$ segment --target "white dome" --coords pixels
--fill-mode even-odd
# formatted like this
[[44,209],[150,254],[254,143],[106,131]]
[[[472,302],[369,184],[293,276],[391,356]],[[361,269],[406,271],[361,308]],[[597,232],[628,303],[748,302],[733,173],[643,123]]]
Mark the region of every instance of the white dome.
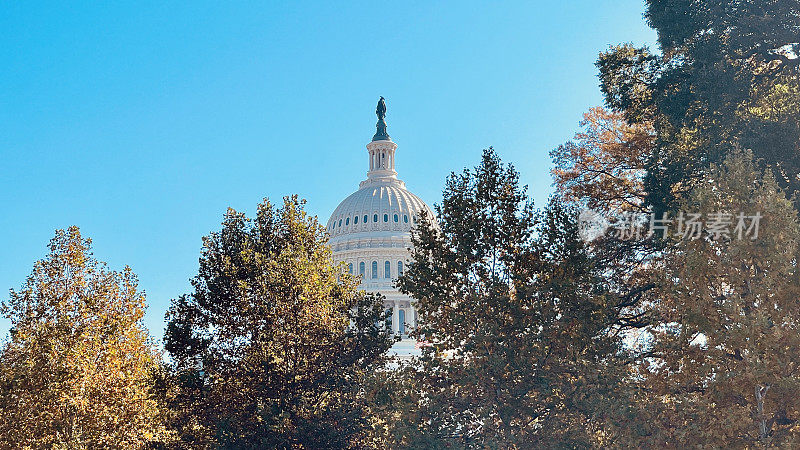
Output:
[[421,199],[404,188],[397,179],[392,182],[379,182],[367,184],[343,200],[334,211],[327,224],[327,229],[331,237],[331,243],[334,244],[350,237],[356,238],[368,234],[375,237],[401,234],[410,235],[410,231],[420,218],[420,212],[425,210],[429,217],[433,217],[431,210]]

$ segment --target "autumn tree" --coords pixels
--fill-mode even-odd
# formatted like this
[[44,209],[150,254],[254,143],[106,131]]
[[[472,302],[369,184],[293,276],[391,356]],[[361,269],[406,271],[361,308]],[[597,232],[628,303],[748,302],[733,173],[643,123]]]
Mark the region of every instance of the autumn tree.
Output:
[[480,448],[523,448],[601,445],[616,434],[609,412],[622,410],[622,399],[613,393],[625,368],[616,334],[622,322],[624,299],[602,278],[602,268],[585,247],[578,234],[575,211],[554,200],[538,215],[512,166],[503,164],[492,148],[484,151],[479,167],[448,177],[441,205],[436,206],[439,227],[424,219],[413,236],[413,261],[399,281],[400,289],[417,299],[419,318],[417,337],[429,343],[416,367],[409,368],[410,383],[402,401],[418,401],[419,408],[410,410],[419,430],[401,444],[408,446],[445,447],[452,445]]
[[643,180],[646,173],[646,160],[651,153],[653,144],[653,129],[647,124],[629,124],[621,112],[609,111],[601,107],[594,107],[584,114],[579,125],[583,128],[573,139],[558,147],[550,153],[554,165],[551,170],[556,188],[563,199],[607,214],[628,211],[643,211],[646,207]]
[[0,360],[0,448],[140,448],[169,439],[164,425],[164,412],[150,388],[159,367],[160,356],[142,323],[146,296],[137,288],[137,278],[128,266],[120,272],[108,270],[105,264],[93,258],[90,239],[83,239],[77,226],[65,230],[58,230],[49,245],[50,253],[46,258],[35,263],[32,273],[19,291],[12,290],[9,299],[2,304],[2,312],[11,322],[10,340],[3,345]]
[[[684,203],[683,209],[703,213],[705,227],[700,238],[677,236],[673,244],[665,248],[660,277],[653,304],[658,320],[650,330],[652,343],[641,364],[643,400],[655,399],[645,416],[651,427],[643,443],[654,448],[672,447],[751,448],[764,446],[793,447],[799,443],[800,394],[800,280],[797,268],[798,244],[800,229],[795,211],[770,173],[763,173],[754,166],[749,152],[734,152],[721,165],[713,165],[701,184]],[[716,218],[731,224],[715,227]]]
[[291,196],[279,208],[264,200],[253,219],[229,209],[220,230],[204,238],[198,275],[191,281],[195,291],[175,300],[167,314],[165,346],[174,362],[174,375],[180,387],[172,399],[177,415],[175,423],[186,447],[206,446],[232,448],[347,448],[371,445],[369,431],[371,427],[361,385],[367,374],[382,367],[393,340],[381,299],[358,290],[359,280],[334,264],[324,228],[303,210],[303,202]]

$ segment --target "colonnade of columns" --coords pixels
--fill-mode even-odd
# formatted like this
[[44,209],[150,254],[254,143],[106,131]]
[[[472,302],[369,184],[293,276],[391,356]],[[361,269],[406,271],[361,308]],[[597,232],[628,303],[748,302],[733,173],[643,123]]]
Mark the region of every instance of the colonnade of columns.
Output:
[[369,171],[378,170],[394,170],[395,163],[394,162],[394,151],[382,150],[375,149],[375,150],[370,151],[370,164]]

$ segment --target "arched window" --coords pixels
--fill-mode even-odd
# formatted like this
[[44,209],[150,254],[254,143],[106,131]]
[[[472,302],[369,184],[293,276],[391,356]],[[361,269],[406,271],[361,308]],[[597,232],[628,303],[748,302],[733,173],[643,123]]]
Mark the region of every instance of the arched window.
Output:
[[358,224],[359,217],[356,215],[354,218],[354,225],[357,224]]
[[368,221],[368,217],[369,216],[365,215],[363,217],[363,222],[365,225]]
[[365,275],[365,264],[364,262],[360,262],[359,267],[359,274],[363,276]]
[[405,336],[406,332],[405,321],[405,310],[403,309],[399,309],[398,316],[398,322],[399,330],[398,330],[400,335]]
[[388,214],[384,214],[383,219],[384,222],[388,222]]
[[351,262],[348,266],[349,272],[349,274],[353,275],[353,265]]
[[341,219],[338,221],[338,224],[341,228],[342,224],[342,220]]
[[391,265],[389,261],[385,261],[385,271],[384,269],[385,274],[385,278],[391,278]]
[[406,215],[403,216],[404,222],[404,223],[408,223],[408,216]]
[[377,279],[378,277],[378,265],[377,261],[373,261],[372,264],[372,277],[373,279]]
[[377,224],[378,220],[378,214],[374,214],[373,218],[373,222],[376,222]]
[[399,222],[398,221],[398,215],[396,214],[394,214],[393,218],[395,223]]
[[403,263],[402,261],[398,261],[397,266],[398,277],[402,275],[403,273]]
[[346,218],[345,225],[348,226],[349,226],[350,219],[348,218],[350,217]]

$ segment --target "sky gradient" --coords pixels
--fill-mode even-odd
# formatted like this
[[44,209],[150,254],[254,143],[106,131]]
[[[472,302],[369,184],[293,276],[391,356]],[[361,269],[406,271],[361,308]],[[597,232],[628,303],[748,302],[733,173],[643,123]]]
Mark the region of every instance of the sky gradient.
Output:
[[[117,271],[128,264],[138,276],[150,304],[145,322],[156,340],[163,335],[163,317],[171,299],[189,291],[189,279],[196,273],[202,237],[218,227],[228,206],[251,214],[260,200],[298,193],[323,224],[339,202],[355,190],[367,171],[366,145],[375,131],[375,105],[379,96],[386,97],[388,130],[397,145],[397,170],[409,189],[431,205],[438,202],[447,173],[477,164],[482,149],[493,145],[503,159],[514,164],[540,207],[552,191],[548,151],[572,137],[583,112],[602,103],[594,62],[599,52],[616,43],[653,44],[655,36],[642,19],[643,1],[605,1],[557,2],[400,2],[379,7],[375,2],[188,2],[182,6],[165,2],[113,2],[67,6],[60,2],[4,2],[0,8],[0,197],[0,299],[22,285],[56,229],[76,225],[93,240],[95,256]],[[0,336],[5,336],[10,322],[0,318]]]

